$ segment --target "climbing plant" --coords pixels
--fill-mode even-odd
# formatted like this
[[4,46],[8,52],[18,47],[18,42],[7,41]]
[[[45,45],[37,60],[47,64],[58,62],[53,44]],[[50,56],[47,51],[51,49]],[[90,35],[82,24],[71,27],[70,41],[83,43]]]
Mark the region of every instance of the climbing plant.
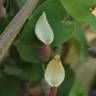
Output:
[[[71,63],[77,63],[78,59],[83,62],[87,61],[89,55],[94,58],[96,58],[96,49],[90,46],[86,38],[86,26],[91,29],[95,34],[96,30],[96,18],[94,13],[92,12],[95,10],[96,0],[83,0],[85,1],[79,0],[0,0],[0,56],[0,96],[35,96],[30,90],[36,86],[41,85],[43,91],[40,96],[88,96],[86,90],[82,90],[83,86],[80,81],[76,81],[76,75],[74,71],[71,66]],[[47,89],[43,90],[43,84],[49,88],[50,89]],[[73,47],[73,54],[70,53],[70,51]],[[45,91],[47,90],[48,92]]]

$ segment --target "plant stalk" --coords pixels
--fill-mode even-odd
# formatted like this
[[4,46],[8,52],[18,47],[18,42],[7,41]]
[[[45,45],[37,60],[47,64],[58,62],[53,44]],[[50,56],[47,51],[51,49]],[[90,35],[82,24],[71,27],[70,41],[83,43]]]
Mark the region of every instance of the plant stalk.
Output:
[[57,91],[57,87],[51,87],[49,96],[56,96]]
[[7,51],[12,44],[14,40],[19,33],[24,24],[28,18],[29,17],[36,6],[39,0],[26,0],[26,3],[25,4],[13,19],[5,29],[1,35],[0,36],[0,62],[1,62],[5,55]]

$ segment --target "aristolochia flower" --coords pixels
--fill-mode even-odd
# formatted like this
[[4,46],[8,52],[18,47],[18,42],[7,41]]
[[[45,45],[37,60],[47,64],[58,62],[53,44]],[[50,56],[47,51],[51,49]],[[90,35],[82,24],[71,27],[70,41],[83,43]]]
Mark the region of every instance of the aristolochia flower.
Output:
[[60,85],[63,81],[65,77],[65,71],[60,59],[60,56],[58,55],[56,55],[55,58],[52,59],[49,63],[45,71],[45,79],[51,87],[56,87],[60,86]]
[[37,21],[35,28],[35,33],[38,39],[44,43],[44,44],[49,45],[53,42],[54,36],[53,31],[49,24],[47,19],[46,16],[45,12],[44,11]]

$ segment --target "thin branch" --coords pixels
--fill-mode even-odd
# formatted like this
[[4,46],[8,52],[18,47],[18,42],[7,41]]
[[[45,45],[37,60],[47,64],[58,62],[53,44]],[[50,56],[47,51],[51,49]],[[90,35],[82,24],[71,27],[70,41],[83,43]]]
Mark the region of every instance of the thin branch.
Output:
[[5,55],[7,51],[16,37],[19,33],[22,27],[26,21],[27,19],[31,14],[39,0],[27,0],[24,6],[23,7],[17,14],[10,23],[5,29],[3,33],[1,34],[0,39],[0,62],[1,62]]

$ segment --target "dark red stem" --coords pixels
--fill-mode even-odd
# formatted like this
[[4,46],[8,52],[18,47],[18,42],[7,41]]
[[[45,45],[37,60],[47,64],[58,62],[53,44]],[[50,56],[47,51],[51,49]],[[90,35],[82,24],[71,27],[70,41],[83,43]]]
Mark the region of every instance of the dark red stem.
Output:
[[46,61],[44,62],[48,61],[51,55],[51,47],[52,46],[48,45],[43,44],[40,51],[40,56],[41,60]]
[[55,87],[51,87],[49,96],[56,96],[57,90],[57,88]]

